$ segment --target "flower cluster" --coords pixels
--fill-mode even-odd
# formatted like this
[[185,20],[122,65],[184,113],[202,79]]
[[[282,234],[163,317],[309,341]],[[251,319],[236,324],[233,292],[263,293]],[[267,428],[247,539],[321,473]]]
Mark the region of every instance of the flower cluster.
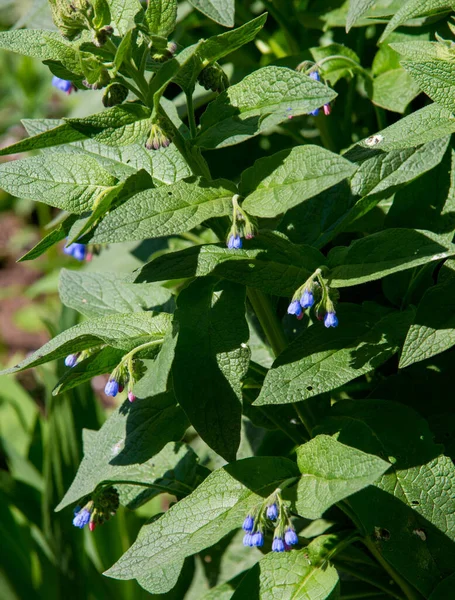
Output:
[[324,320],[324,324],[326,328],[337,327],[338,323],[334,302],[338,297],[337,291],[331,289],[322,274],[323,272],[320,267],[311,275],[303,285],[296,290],[289,305],[287,310],[288,314],[295,315],[299,320],[303,318],[305,308],[309,309],[315,305],[318,299],[315,311],[318,320]]
[[166,148],[170,145],[171,141],[170,137],[164,128],[163,124],[159,122],[155,122],[152,126],[148,139],[145,146],[148,150],[158,150],[161,148]]
[[272,545],[272,551],[277,552],[283,552],[291,549],[291,547],[299,543],[298,536],[291,522],[288,509],[281,497],[281,491],[279,488],[260,505],[256,507],[254,511],[246,516],[242,526],[245,533],[243,544],[250,547],[262,547],[264,544],[264,532],[268,529],[274,529]]
[[132,403],[137,399],[133,391],[133,387],[138,374],[139,365],[138,361],[128,360],[125,361],[125,357],[110,375],[108,380],[105,386],[104,391],[107,396],[114,397],[118,395],[116,394],[122,393],[126,385],[128,386],[128,393],[127,391],[128,400]]
[[78,505],[74,510],[73,525],[81,529],[88,524],[90,531],[93,531],[97,525],[101,525],[112,516],[114,516],[119,506],[119,495],[115,488],[111,486],[95,492],[91,498],[86,499],[82,506]]
[[[309,77],[317,81],[321,81],[321,78],[318,70],[313,70],[309,73]],[[329,116],[331,112],[331,107],[329,103],[325,103],[327,104],[324,104],[323,109],[324,115]],[[312,111],[309,114],[313,116],[317,116],[319,113],[319,108],[317,108]]]
[[227,237],[227,247],[230,249],[241,249],[243,245],[242,240],[242,236],[246,239],[252,239],[256,234],[256,227],[252,220],[240,206],[238,202],[239,197],[236,193],[232,199],[233,210],[232,219],[232,225]]

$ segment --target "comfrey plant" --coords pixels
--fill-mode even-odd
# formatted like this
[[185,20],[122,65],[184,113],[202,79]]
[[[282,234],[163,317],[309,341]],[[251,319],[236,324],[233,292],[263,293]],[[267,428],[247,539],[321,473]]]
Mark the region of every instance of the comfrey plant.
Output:
[[[60,255],[60,298],[83,318],[6,372],[12,373],[60,359],[55,395],[99,377],[115,409],[100,430],[84,435],[85,453],[75,479],[59,505],[77,527],[94,527],[114,514],[118,504],[135,509],[163,492],[172,495],[171,507],[161,515],[149,504],[152,517],[131,545],[104,574],[112,579],[134,579],[151,594],[173,594],[180,598],[350,598],[439,599],[451,597],[455,570],[453,408],[451,399],[454,352],[454,124],[452,3],[442,2],[368,2],[353,0],[333,6],[318,0],[306,2],[190,0],[179,5],[176,0],[54,0],[49,3],[57,30],[17,29],[0,33],[0,47],[41,59],[49,68],[49,83],[66,92],[78,89],[70,104],[99,101],[99,112],[86,117],[25,120],[29,137],[0,151],[2,155],[26,152],[25,158],[0,165],[0,186],[12,195],[47,203],[56,210],[46,236],[21,259],[37,258],[57,243],[81,264]],[[201,556],[204,569],[194,569],[194,557]],[[81,408],[73,402],[74,423]]]

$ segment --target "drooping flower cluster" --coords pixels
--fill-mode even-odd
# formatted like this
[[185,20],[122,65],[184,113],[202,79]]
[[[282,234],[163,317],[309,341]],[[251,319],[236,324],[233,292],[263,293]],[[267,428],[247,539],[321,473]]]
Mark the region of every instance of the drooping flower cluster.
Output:
[[119,495],[115,488],[111,486],[94,492],[92,498],[86,498],[82,506],[78,505],[74,510],[73,525],[81,529],[88,524],[91,532],[98,526],[102,524],[107,520],[114,516],[119,506]]
[[[313,70],[309,73],[309,77],[317,81],[321,81],[321,78],[318,70]],[[329,116],[331,112],[331,107],[329,103],[325,103],[327,104],[324,104],[323,109],[324,115]],[[319,108],[317,108],[312,111],[309,114],[313,116],[317,116],[319,113]]]
[[291,522],[288,508],[281,498],[281,489],[278,488],[274,493],[245,517],[242,527],[245,532],[243,544],[250,547],[262,547],[264,544],[264,534],[267,530],[274,529],[273,539],[271,549],[275,552],[283,552],[291,549],[291,547],[299,543],[298,536]]
[[288,314],[295,315],[299,320],[303,318],[305,308],[309,309],[316,304],[315,311],[318,320],[324,320],[324,324],[326,328],[337,327],[338,321],[334,303],[338,297],[338,291],[331,289],[323,275],[323,271],[320,267],[311,275],[303,285],[296,290],[288,307]]
[[227,247],[230,249],[241,249],[243,245],[242,240],[242,236],[246,239],[252,239],[256,234],[256,228],[254,223],[252,220],[240,206],[238,202],[239,197],[236,193],[232,199],[233,210],[232,217],[232,224],[227,237]]

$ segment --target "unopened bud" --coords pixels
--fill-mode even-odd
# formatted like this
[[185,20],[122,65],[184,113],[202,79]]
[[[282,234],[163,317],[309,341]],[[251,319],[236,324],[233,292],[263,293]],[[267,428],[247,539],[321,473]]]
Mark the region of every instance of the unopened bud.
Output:
[[102,100],[104,107],[112,107],[120,104],[124,102],[128,96],[128,90],[126,87],[119,83],[114,82],[107,87],[104,93]]

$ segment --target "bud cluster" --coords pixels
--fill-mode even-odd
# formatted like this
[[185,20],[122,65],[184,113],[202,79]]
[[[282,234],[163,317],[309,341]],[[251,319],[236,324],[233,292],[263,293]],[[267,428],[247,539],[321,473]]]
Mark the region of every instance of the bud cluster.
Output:
[[230,249],[242,249],[242,238],[251,239],[256,235],[256,227],[253,221],[239,205],[238,201],[239,197],[236,193],[232,199],[233,210],[232,217],[232,224],[227,237],[227,247]]
[[326,328],[335,327],[339,324],[335,309],[335,302],[338,298],[338,292],[330,288],[326,280],[323,276],[323,272],[322,268],[318,268],[307,280],[304,284],[297,289],[292,298],[287,310],[288,314],[294,315],[300,320],[303,318],[304,310],[315,306],[315,312],[318,320],[324,320],[324,324]]
[[226,90],[229,86],[229,80],[226,74],[219,64],[216,62],[205,67],[200,73],[198,77],[198,81],[202,87],[203,87],[207,90],[220,93]]
[[125,360],[126,356],[124,358],[110,375],[108,380],[105,386],[104,391],[107,396],[115,397],[118,393],[122,393],[126,385],[128,390],[127,394],[129,402],[133,402],[137,399],[133,392],[133,387],[139,373],[140,367],[139,361],[137,361],[130,359]]
[[273,529],[274,531],[272,545],[272,551],[277,552],[282,552],[290,550],[292,546],[298,544],[298,536],[291,522],[288,508],[283,501],[281,495],[281,490],[279,487],[275,492],[245,517],[242,527],[245,532],[243,544],[250,547],[262,547],[264,544],[264,532]]
[[119,506],[119,497],[118,493],[114,487],[110,486],[99,491],[95,491],[92,497],[86,498],[82,506],[77,506],[74,510],[73,526],[83,529],[88,523],[90,531],[93,531],[97,525],[101,525],[107,520],[114,516]]
[[149,45],[150,54],[151,58],[154,62],[163,63],[169,60],[173,57],[177,50],[177,44],[174,42],[168,42],[167,39],[160,36],[152,36],[152,39]]
[[113,33],[113,29],[110,25],[111,17],[108,0],[49,0],[53,20],[55,24],[65,38],[72,40],[79,36],[85,29],[93,32],[93,42],[98,46],[102,46]]
[[[302,72],[306,72],[310,78],[316,81],[321,81],[320,73],[317,64],[310,61],[304,61],[296,67],[296,71]],[[329,116],[331,113],[331,107],[330,103],[325,103],[323,109],[324,115]],[[320,108],[317,108],[312,111],[309,114],[313,116],[318,116]]]
[[161,148],[166,148],[170,145],[171,141],[170,136],[166,132],[162,122],[158,120],[153,123],[148,139],[145,146],[148,150],[158,150]]

